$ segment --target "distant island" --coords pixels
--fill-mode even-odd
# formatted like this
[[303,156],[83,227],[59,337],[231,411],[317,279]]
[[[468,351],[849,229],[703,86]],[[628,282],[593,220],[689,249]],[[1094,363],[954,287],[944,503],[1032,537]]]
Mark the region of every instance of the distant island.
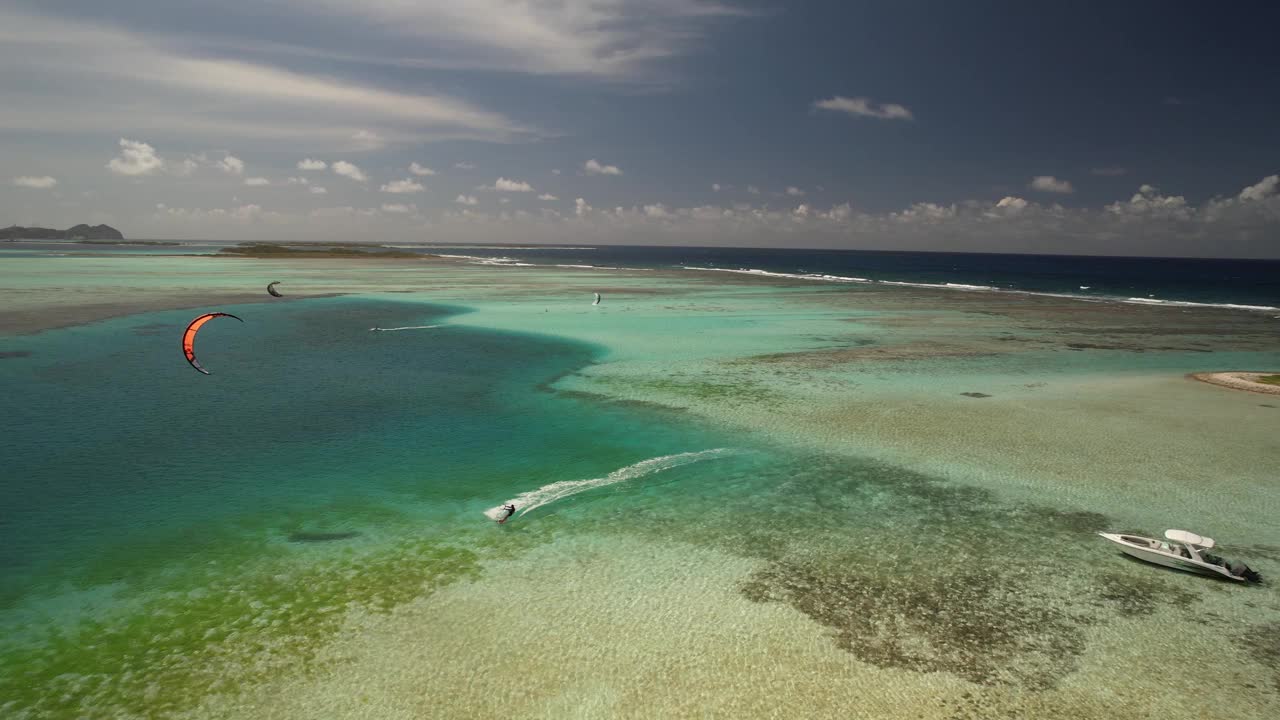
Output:
[[317,244],[303,244],[299,245],[250,242],[231,247],[222,248],[219,253],[225,255],[260,258],[370,258],[425,258],[437,256],[405,251],[378,245],[362,245],[354,243]]
[[24,239],[33,240],[107,240],[124,241],[124,236],[120,231],[105,224],[90,226],[86,224],[79,224],[65,230],[60,230],[47,228],[12,226],[0,229],[0,239],[7,240],[20,240]]

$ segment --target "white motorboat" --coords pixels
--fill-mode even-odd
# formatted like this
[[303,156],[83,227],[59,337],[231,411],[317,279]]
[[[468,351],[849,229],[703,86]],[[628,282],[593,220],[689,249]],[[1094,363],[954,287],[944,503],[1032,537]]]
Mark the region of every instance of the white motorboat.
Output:
[[1149,562],[1185,571],[1222,577],[1241,582],[1261,582],[1261,576],[1243,563],[1229,561],[1206,552],[1216,546],[1213,539],[1183,530],[1170,529],[1165,532],[1165,541],[1135,535],[1099,532],[1100,536],[1118,545],[1125,554]]

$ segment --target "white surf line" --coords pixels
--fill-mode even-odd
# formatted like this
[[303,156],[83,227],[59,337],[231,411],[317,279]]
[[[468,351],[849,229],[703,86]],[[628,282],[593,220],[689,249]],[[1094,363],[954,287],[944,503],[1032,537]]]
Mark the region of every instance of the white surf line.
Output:
[[580,480],[554,482],[532,491],[523,493],[497,506],[484,511],[485,516],[496,521],[507,515],[503,505],[515,504],[518,516],[560,499],[592,489],[607,486],[704,460],[714,459],[734,454],[734,449],[718,448],[651,458],[616,470],[603,477]]
[[[1061,298],[1095,302],[1108,301],[1123,303],[1190,307],[1216,308],[1262,312],[1280,311],[1279,307],[1225,303],[1213,303],[1099,295],[1078,295],[1066,293],[1058,293],[955,283],[922,283],[873,279],[821,274],[784,273],[755,269],[735,269],[702,267],[681,265],[684,270],[722,272],[823,282],[870,284],[978,292],[989,292]],[[1080,288],[1087,289],[1088,285]]]
[[387,328],[373,327],[368,330],[373,331],[379,331],[383,332],[390,331],[418,330],[423,329],[430,329],[442,327],[442,325],[438,325],[415,326],[410,326]]

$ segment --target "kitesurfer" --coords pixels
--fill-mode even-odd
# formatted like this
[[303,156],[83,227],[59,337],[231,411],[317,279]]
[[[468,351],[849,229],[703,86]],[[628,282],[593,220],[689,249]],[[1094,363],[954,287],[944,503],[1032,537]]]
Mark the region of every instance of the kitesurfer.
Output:
[[516,511],[516,507],[514,503],[510,504],[503,505],[503,509],[507,512],[502,518],[497,521],[500,525],[506,522],[506,520],[513,516]]

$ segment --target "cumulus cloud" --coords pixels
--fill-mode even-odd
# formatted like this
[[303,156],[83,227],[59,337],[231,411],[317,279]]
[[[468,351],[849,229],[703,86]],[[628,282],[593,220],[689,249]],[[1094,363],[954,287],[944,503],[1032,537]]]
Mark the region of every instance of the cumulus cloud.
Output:
[[1005,214],[1016,214],[1026,209],[1029,204],[1025,199],[1013,196],[1006,196],[997,202],[993,209],[998,213]]
[[16,186],[37,189],[50,189],[56,186],[58,182],[54,177],[48,176],[20,176],[13,179],[13,184]]
[[396,194],[405,194],[422,192],[425,189],[423,185],[409,178],[401,180],[393,181],[382,185],[380,189],[382,192]]
[[575,199],[575,215],[580,218],[589,214],[594,209],[581,197]]
[[712,183],[711,187],[713,191],[717,192],[721,191],[721,190],[723,186],[719,183]]
[[226,174],[239,175],[243,174],[245,167],[245,163],[240,159],[234,156],[228,154],[222,159],[214,164]]
[[476,165],[470,162],[462,161],[464,162],[458,162],[454,164],[454,168],[458,169],[467,170],[471,170],[476,168]]
[[538,196],[538,200],[549,201],[553,201],[558,200],[558,197],[552,194],[548,193],[544,193]]
[[584,171],[589,175],[612,175],[616,176],[624,174],[617,166],[602,164],[594,158],[585,162],[583,166]]
[[[177,163],[169,164],[168,171],[172,175],[180,177],[187,177],[193,174],[198,169],[199,165],[196,159],[188,157]],[[204,156],[199,156],[201,160]]]
[[805,195],[805,191],[802,190],[797,187],[793,186],[788,186],[785,190],[785,194],[793,197],[797,197]]
[[120,155],[110,160],[106,166],[113,173],[125,176],[141,176],[154,174],[164,168],[164,161],[157,154],[155,149],[147,143],[121,138],[119,141]]
[[759,195],[761,191],[757,186],[753,185],[748,185],[746,189],[749,194],[755,195]]
[[324,161],[310,158],[307,158],[297,162],[296,168],[300,170],[309,171],[321,171],[326,169],[327,165]]
[[385,203],[381,205],[381,210],[386,213],[401,214],[408,213],[416,210],[416,206],[403,204],[393,204]]
[[1184,196],[1167,196],[1162,194],[1157,187],[1144,183],[1128,202],[1117,202],[1107,206],[1106,210],[1114,215],[1125,216],[1142,216],[1160,218],[1185,219],[1190,218],[1190,211]]
[[265,186],[270,185],[270,181],[266,178],[260,177],[252,177],[244,179],[244,184],[247,186]]
[[366,182],[368,178],[356,165],[345,161],[337,161],[331,165],[333,172],[337,174],[358,182]]
[[890,103],[884,104],[877,104],[864,97],[854,97],[834,96],[827,99],[814,102],[812,106],[816,109],[845,113],[850,115],[870,117],[888,120],[913,120],[913,113],[902,105]]
[[286,183],[290,185],[308,185],[310,181],[304,177],[294,176],[287,179]]
[[507,179],[503,177],[499,177],[492,186],[485,186],[484,189],[507,192],[533,192],[534,188],[528,182]]
[[478,204],[478,200],[475,196],[460,194],[455,199],[455,203],[470,206],[474,206]]
[[428,167],[422,165],[413,161],[409,167],[409,171],[413,174],[419,176],[431,176],[437,174],[434,170]]
[[1276,175],[1270,175],[1253,185],[1243,189],[1238,196],[1241,201],[1259,201],[1275,195],[1278,183],[1280,183],[1280,176]]
[[313,186],[315,185],[309,187],[309,191],[313,194],[326,194],[327,192],[326,188],[319,186]]
[[1030,188],[1038,191],[1051,193],[1068,194],[1074,192],[1074,188],[1070,182],[1065,180],[1061,180],[1053,176],[1035,176],[1029,184]]
[[664,205],[660,204],[653,204],[643,206],[643,212],[647,217],[654,218],[668,218],[673,216]]

